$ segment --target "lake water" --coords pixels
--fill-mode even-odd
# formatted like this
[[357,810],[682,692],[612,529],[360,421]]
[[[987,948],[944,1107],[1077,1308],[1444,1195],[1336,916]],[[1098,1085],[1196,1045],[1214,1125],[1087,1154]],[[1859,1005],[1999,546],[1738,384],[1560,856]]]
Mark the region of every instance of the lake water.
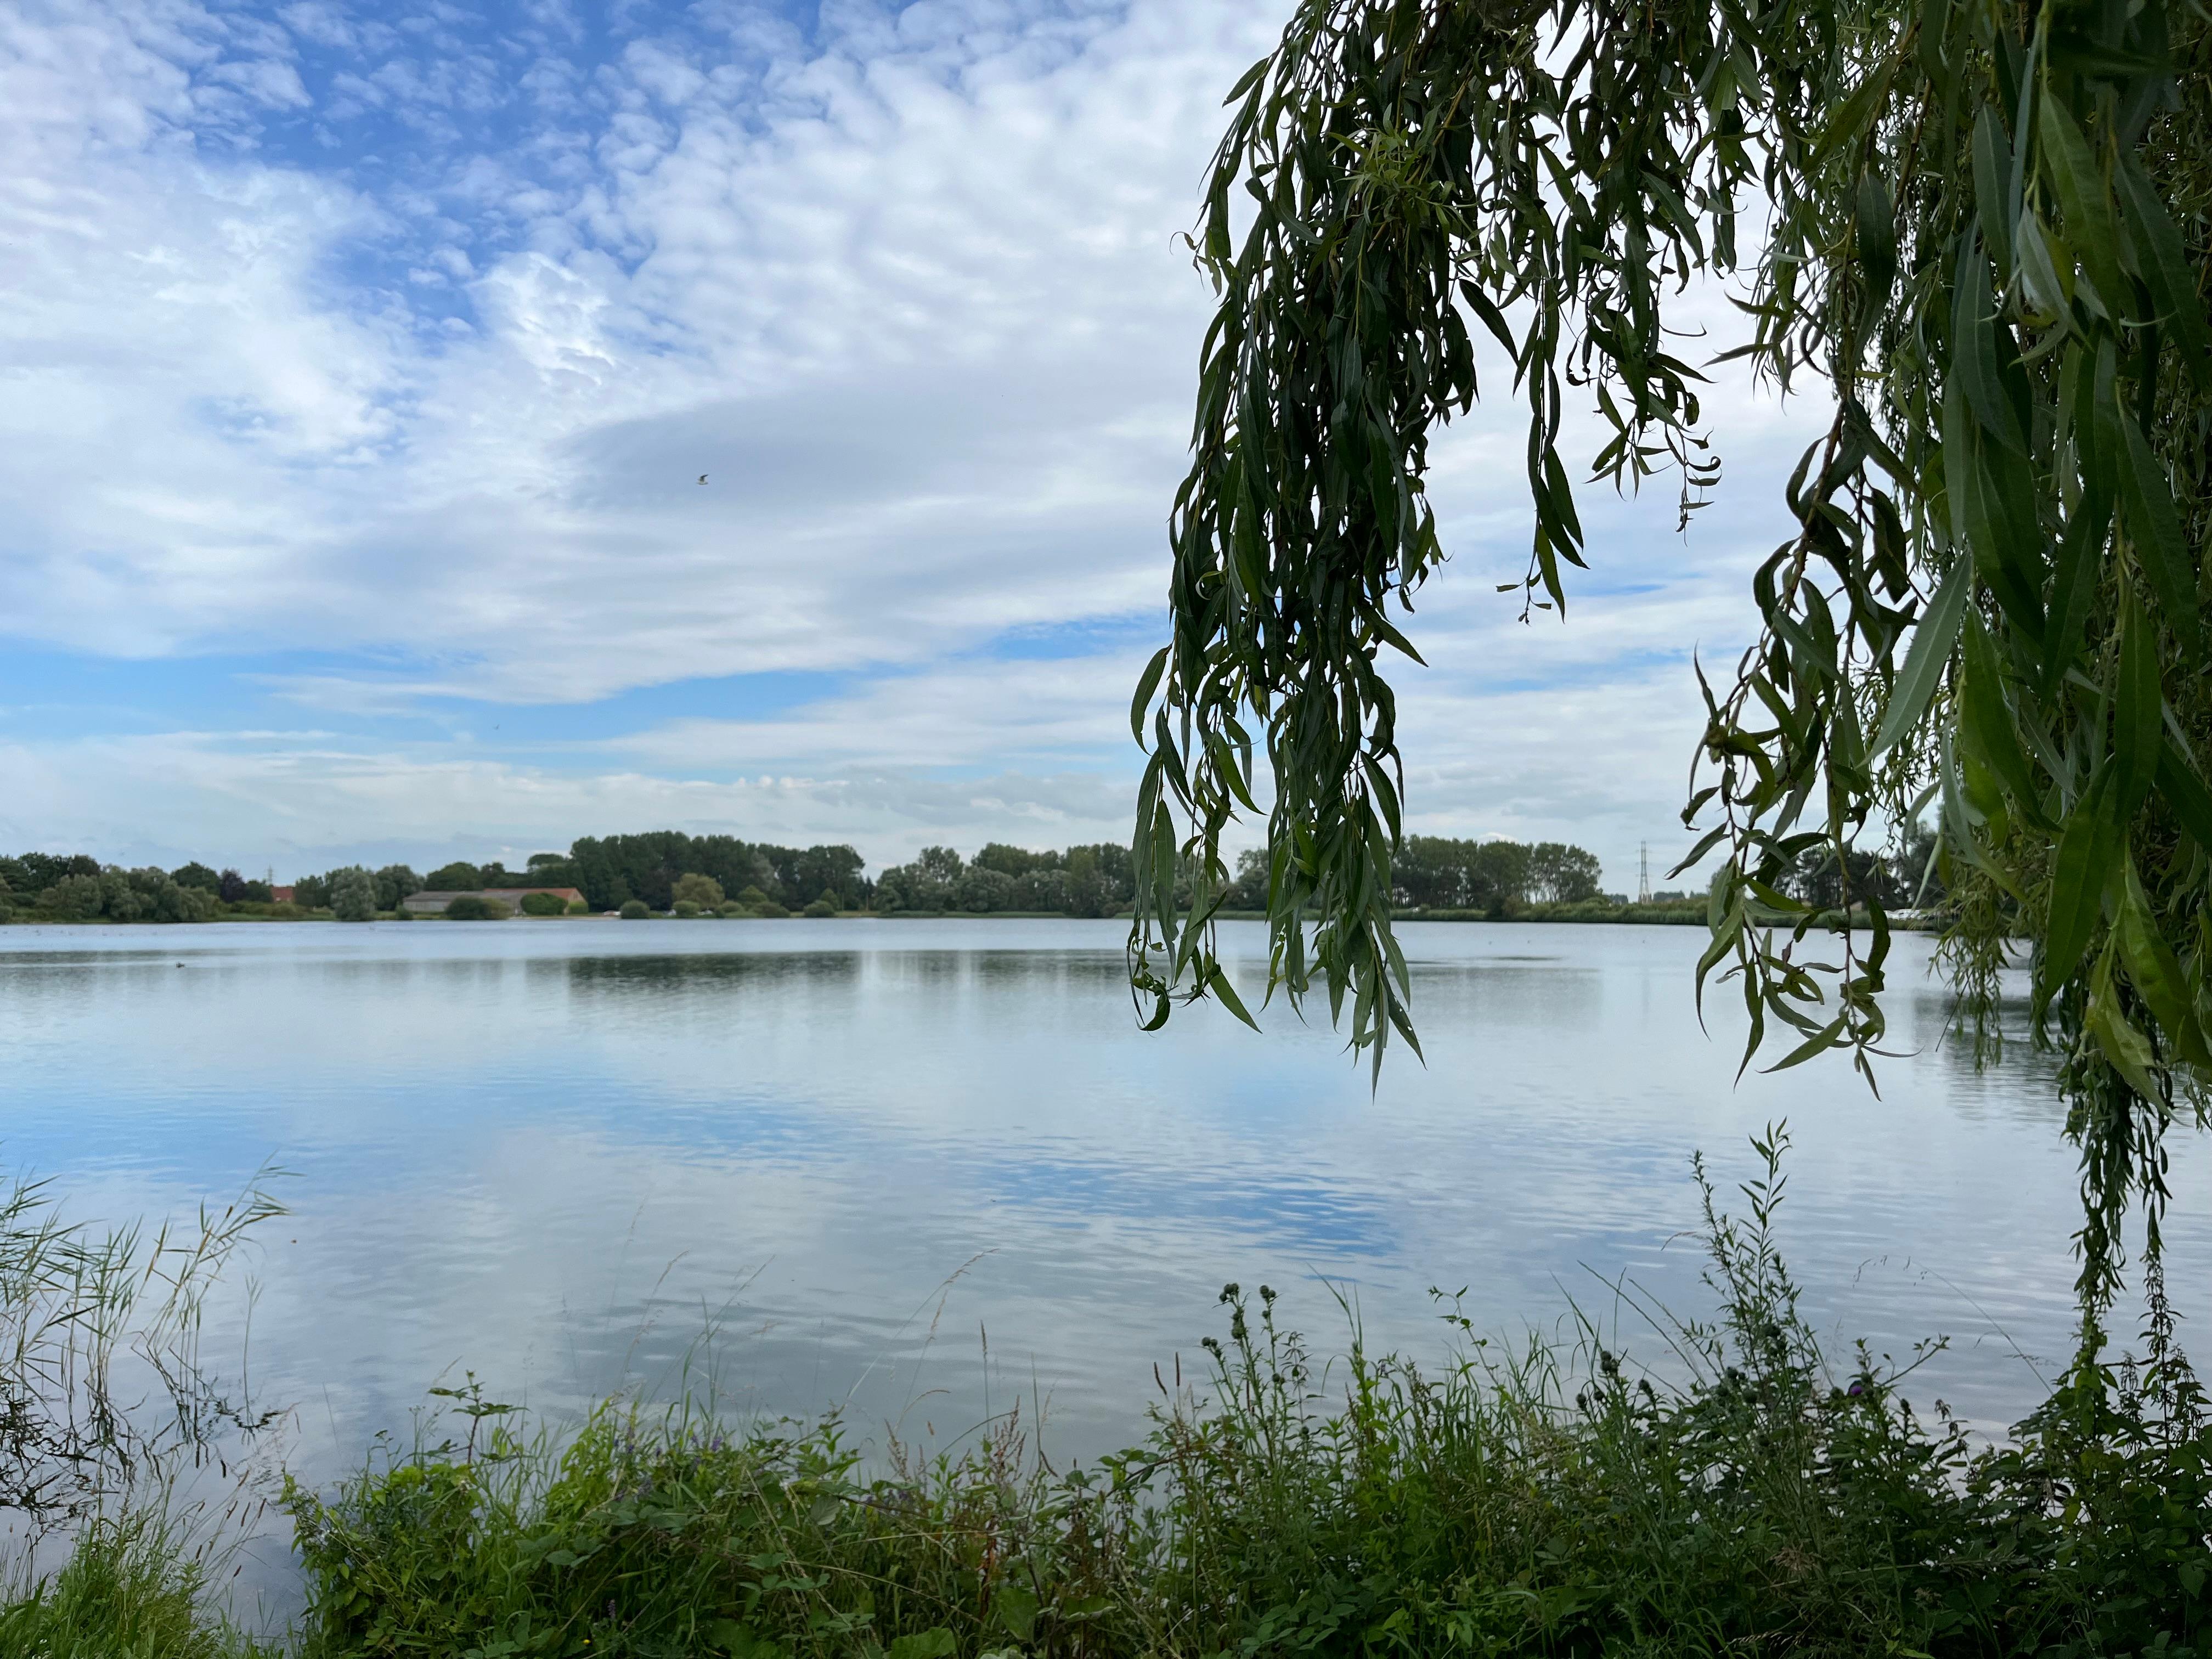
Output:
[[[1822,1328],[1888,1350],[1948,1333],[1927,1389],[1991,1426],[2019,1415],[2069,1343],[2075,1170],[2044,1062],[2022,1047],[1985,1073],[1945,1036],[1947,1000],[1923,976],[1927,941],[1902,939],[1892,1013],[1899,1047],[1877,1098],[1839,1061],[1735,1084],[1735,1025],[1702,1036],[1691,1010],[1696,928],[1429,924],[1405,927],[1428,1065],[1396,1052],[1375,1092],[1334,1035],[1272,1010],[1260,1036],[1202,1007],[1151,1036],[1134,1029],[1114,921],[592,921],[9,929],[0,933],[1,1160],[57,1177],[76,1214],[114,1218],[179,1210],[234,1190],[267,1160],[291,1172],[257,1256],[250,1354],[258,1395],[296,1408],[288,1460],[313,1479],[355,1466],[377,1429],[405,1426],[426,1389],[473,1369],[495,1395],[556,1415],[621,1387],[666,1392],[688,1356],[739,1404],[781,1413],[845,1405],[857,1426],[948,1437],[1019,1395],[1044,1401],[1054,1448],[1082,1457],[1139,1431],[1154,1374],[1218,1330],[1222,1282],[1275,1285],[1293,1321],[1329,1344],[1345,1329],[1329,1286],[1357,1300],[1371,1346],[1442,1351],[1433,1285],[1501,1333],[1557,1322],[1571,1297],[1610,1321],[1608,1280],[1625,1273],[1681,1312],[1704,1312],[1689,1157],[1702,1148],[1725,1184],[1751,1172],[1746,1134],[1784,1116],[1796,1142],[1782,1231]],[[2212,1275],[2212,1162],[2177,1132],[2171,1278],[2200,1321]],[[1255,1007],[1263,941],[1256,924],[1225,929]]]

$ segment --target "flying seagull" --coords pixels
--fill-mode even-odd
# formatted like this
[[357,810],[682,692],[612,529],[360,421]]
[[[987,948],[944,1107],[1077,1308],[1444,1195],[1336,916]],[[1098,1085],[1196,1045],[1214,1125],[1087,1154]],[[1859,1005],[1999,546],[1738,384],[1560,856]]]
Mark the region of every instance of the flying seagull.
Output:
[[708,482],[708,474],[703,473],[699,475],[697,482],[699,485],[704,486]]

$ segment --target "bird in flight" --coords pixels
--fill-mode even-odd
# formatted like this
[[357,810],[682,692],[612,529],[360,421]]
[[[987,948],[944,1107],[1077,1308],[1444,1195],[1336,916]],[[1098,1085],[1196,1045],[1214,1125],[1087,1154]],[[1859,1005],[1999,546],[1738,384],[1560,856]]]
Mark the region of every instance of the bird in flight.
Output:
[[702,486],[708,483],[708,474],[703,473],[698,476],[697,483]]

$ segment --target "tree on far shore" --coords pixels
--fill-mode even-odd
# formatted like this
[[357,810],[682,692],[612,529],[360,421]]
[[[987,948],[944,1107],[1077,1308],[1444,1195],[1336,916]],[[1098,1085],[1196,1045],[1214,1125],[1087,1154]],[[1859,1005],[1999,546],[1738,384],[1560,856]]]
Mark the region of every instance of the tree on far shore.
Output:
[[717,909],[725,901],[725,892],[720,884],[712,877],[696,872],[682,875],[672,885],[672,902],[690,902],[704,909]]
[[375,878],[364,868],[355,865],[333,872],[329,880],[329,903],[337,921],[362,922],[374,921],[379,908]]
[[408,866],[396,864],[385,866],[374,872],[377,909],[386,911],[397,911],[404,898],[416,892],[424,890],[424,884],[421,878]]

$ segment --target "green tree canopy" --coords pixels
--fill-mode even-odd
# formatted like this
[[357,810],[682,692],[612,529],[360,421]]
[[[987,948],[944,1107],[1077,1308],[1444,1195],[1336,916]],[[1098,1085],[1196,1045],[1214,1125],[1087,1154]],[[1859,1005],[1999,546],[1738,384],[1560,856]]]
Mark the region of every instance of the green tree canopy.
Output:
[[482,890],[485,884],[480,866],[456,860],[432,872],[424,879],[424,891],[467,891]]
[[865,896],[869,886],[860,874],[866,865],[855,848],[843,845],[818,845],[802,849],[747,842],[728,836],[692,836],[677,830],[578,839],[565,863],[533,866],[528,884],[571,884],[582,890],[596,909],[617,908],[633,896],[659,909],[672,906],[678,878],[690,872],[711,878],[728,894],[751,885],[781,902],[802,904],[829,891]]
[[367,869],[355,865],[333,871],[328,879],[329,903],[337,921],[344,922],[373,921],[379,908],[376,878]]
[[[1152,753],[1139,794],[1133,978],[1164,1021],[1175,997],[1229,993],[1208,923],[1229,884],[1221,832],[1255,804],[1254,753],[1267,756],[1271,975],[1295,1004],[1318,980],[1378,1066],[1389,1034],[1413,1038],[1408,976],[1389,922],[1404,789],[1385,653],[1418,661],[1405,618],[1443,555],[1424,489],[1431,431],[1492,388],[1522,403],[1534,522],[1522,607],[1565,614],[1570,570],[1592,556],[1576,502],[1577,477],[1621,488],[1671,469],[1686,518],[1719,476],[1703,439],[1698,356],[1744,360],[1772,386],[1810,389],[1832,412],[1785,489],[1796,529],[1753,577],[1759,636],[1729,673],[1704,681],[1710,718],[1686,818],[1700,835],[1686,865],[1717,853],[1707,973],[1734,976],[1750,1018],[1750,1048],[1790,1063],[1842,1045],[1863,1066],[1882,1038],[1887,920],[1807,950],[1823,913],[1787,890],[1786,875],[1821,848],[1847,875],[1856,843],[1934,810],[1953,916],[1942,954],[1977,1016],[1988,1014],[2008,935],[2033,942],[2035,1026],[2057,1053],[2084,1161],[2084,1304],[2100,1307],[2118,1281],[2119,1221],[2133,1197],[2148,1200],[2154,1250],[2165,1124],[2203,1106],[2212,961],[2212,708],[2200,598],[2212,447],[2212,342],[2203,307],[2212,178],[2212,23],[2176,0],[1304,0],[1275,50],[1238,82],[1193,248],[1221,297],[1201,352],[1192,467],[1172,509],[1171,638],[1140,683],[1132,719]],[[1741,325],[1735,339],[1686,340],[1669,302],[1712,277],[1733,280]],[[1595,453],[1562,452],[1563,419],[1577,404],[1602,422]]]
[[70,860],[71,871],[34,896],[37,909],[45,917],[64,921],[106,920],[121,922],[195,922],[212,920],[218,907],[215,894],[202,887],[183,885],[157,866],[133,870],[94,864],[89,871],[75,868],[76,860]]
[[1122,844],[1080,845],[1062,849],[1029,850],[1002,843],[988,843],[969,862],[951,847],[927,847],[912,863],[885,869],[874,886],[875,904],[884,911],[1013,910],[1091,917],[1111,915],[1130,902],[1129,852]]
[[1581,847],[1557,842],[1538,842],[1529,848],[1528,868],[1528,890],[1530,896],[1540,902],[1574,903],[1596,898],[1601,891],[1601,868],[1596,857]]
[[59,855],[33,851],[0,861],[0,878],[15,893],[36,895],[70,875],[98,876],[101,867],[97,860],[87,854]]
[[526,873],[520,884],[526,885],[582,887],[582,876],[573,858],[564,854],[538,853],[529,855]]
[[94,919],[103,913],[105,896],[99,874],[72,874],[64,876],[44,890],[38,896],[38,908],[44,914],[58,920],[76,921]]
[[377,907],[380,910],[396,911],[404,899],[416,891],[424,890],[422,880],[413,869],[404,865],[395,864],[382,867],[374,872]]
[[680,877],[673,884],[672,896],[676,902],[690,902],[702,908],[717,908],[724,902],[726,896],[720,883],[711,876],[691,872]]

